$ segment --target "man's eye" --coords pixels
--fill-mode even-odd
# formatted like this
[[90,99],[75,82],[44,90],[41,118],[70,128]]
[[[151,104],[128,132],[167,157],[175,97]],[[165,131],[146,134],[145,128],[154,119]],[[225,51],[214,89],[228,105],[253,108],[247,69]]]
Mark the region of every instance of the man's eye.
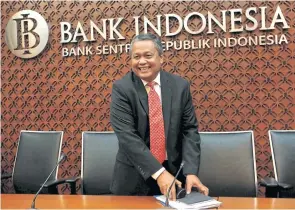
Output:
[[138,59],[140,57],[138,56],[133,56],[133,59]]
[[146,55],[147,58],[151,58],[153,56],[151,55]]

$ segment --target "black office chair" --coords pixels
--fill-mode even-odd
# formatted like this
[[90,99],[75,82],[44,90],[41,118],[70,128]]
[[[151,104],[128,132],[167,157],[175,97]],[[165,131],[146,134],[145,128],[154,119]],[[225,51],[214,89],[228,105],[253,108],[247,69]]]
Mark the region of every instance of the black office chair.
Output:
[[[14,187],[16,193],[36,193],[40,187],[44,182],[51,172],[56,165],[59,158],[60,157],[63,133],[62,131],[33,131],[21,130],[20,135],[13,170],[12,174],[6,174],[0,177],[2,181],[12,177],[12,180]],[[45,189],[42,193],[58,194],[57,185],[63,183],[61,180],[57,180],[58,169],[52,175],[46,184]]]
[[92,195],[111,194],[110,190],[110,186],[117,153],[118,149],[118,140],[116,134],[113,132],[94,132],[88,131],[82,133],[82,159],[81,178],[82,182],[81,183],[82,193],[85,194]]
[[201,157],[199,173],[199,177],[202,183],[208,187],[210,196],[239,197],[257,197],[257,177],[255,157],[255,152],[253,131],[234,131],[232,132],[200,132],[201,142]]
[[275,178],[269,177],[261,180],[260,185],[266,188],[265,197],[295,197],[295,137],[295,130],[269,130],[269,139],[271,148],[274,170]]

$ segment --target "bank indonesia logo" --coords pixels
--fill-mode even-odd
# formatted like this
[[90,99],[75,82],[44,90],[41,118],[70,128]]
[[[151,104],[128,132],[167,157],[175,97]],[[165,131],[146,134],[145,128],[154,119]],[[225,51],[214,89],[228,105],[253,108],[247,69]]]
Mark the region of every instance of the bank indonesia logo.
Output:
[[12,53],[19,57],[24,58],[32,58],[40,54],[44,49],[48,41],[49,35],[49,29],[47,24],[44,18],[38,13],[34,11],[30,10],[22,10],[13,15],[8,22],[6,29],[6,42],[8,46]]

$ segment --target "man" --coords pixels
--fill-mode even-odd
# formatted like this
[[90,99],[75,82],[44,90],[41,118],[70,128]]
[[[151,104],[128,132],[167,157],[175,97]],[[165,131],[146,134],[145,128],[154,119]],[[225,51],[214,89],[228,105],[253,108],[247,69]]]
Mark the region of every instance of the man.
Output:
[[[130,50],[132,71],[128,73],[121,79],[113,83],[111,110],[111,123],[119,141],[119,150],[116,159],[111,190],[114,194],[121,195],[145,195],[166,194],[182,161],[185,162],[181,175],[176,182],[179,187],[185,181],[187,194],[191,192],[192,187],[196,187],[201,192],[208,195],[208,188],[201,183],[197,176],[200,159],[200,137],[198,132],[197,121],[195,114],[191,96],[189,83],[180,77],[161,70],[161,65],[163,62],[163,51],[160,39],[154,35],[150,34],[142,34],[135,37],[132,41]],[[176,196],[175,184],[171,191],[170,199],[175,200]]]

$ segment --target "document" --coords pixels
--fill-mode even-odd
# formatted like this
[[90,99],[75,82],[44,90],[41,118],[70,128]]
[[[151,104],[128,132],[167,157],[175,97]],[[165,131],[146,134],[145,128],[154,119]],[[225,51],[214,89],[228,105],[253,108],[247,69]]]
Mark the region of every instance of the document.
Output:
[[[178,209],[202,209],[219,207],[221,204],[222,203],[218,201],[211,197],[200,194],[202,193],[192,191],[192,192],[185,197],[181,199],[179,199],[175,201],[170,201],[169,199],[169,203],[170,207]],[[159,196],[155,196],[155,198],[164,204],[166,199],[167,198],[163,195]]]

